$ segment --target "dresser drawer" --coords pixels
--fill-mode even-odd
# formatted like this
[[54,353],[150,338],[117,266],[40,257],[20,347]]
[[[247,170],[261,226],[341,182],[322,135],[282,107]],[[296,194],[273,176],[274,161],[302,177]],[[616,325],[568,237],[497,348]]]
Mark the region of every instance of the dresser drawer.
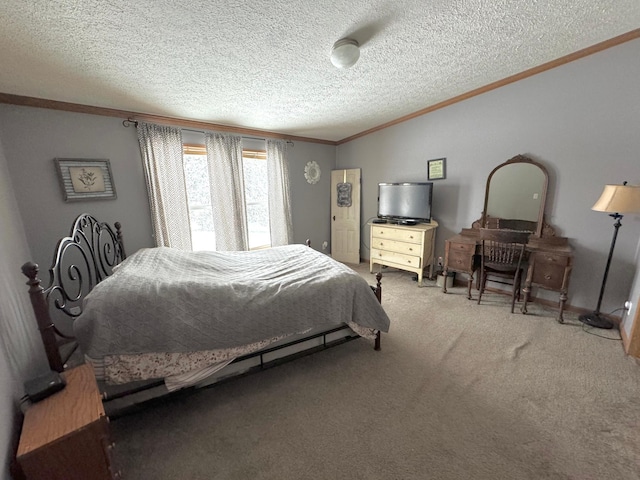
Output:
[[425,232],[407,230],[389,227],[374,226],[371,230],[372,236],[376,238],[387,239],[418,244],[421,244]]
[[453,242],[447,242],[447,268],[450,270],[456,270],[466,272],[470,272],[474,270],[474,258],[476,247],[475,243]]
[[476,243],[466,243],[448,242],[449,252],[450,255],[455,252],[464,252],[469,255],[473,255],[475,251],[476,247]]
[[393,252],[402,253],[410,255],[420,255],[420,246],[416,244],[385,239],[373,237],[372,242],[372,248],[380,250],[384,250],[388,252]]
[[539,251],[534,251],[529,260],[533,270],[531,278],[532,283],[551,290],[559,291],[567,289],[565,277],[567,277],[571,267],[571,261],[572,257],[565,254],[559,253]]
[[371,249],[371,261],[375,263],[377,260],[413,268],[421,268],[421,257],[399,253],[376,249]]
[[449,255],[447,264],[447,268],[451,270],[472,271],[474,263],[473,261],[474,257],[474,253],[472,252],[458,251],[454,250],[449,252]]
[[566,268],[562,265],[557,265],[546,263],[535,263],[532,279],[532,283],[539,285],[552,290],[562,290]]
[[563,267],[570,265],[571,257],[566,255],[546,252],[535,252],[530,260],[532,260],[537,264],[541,264],[555,265]]

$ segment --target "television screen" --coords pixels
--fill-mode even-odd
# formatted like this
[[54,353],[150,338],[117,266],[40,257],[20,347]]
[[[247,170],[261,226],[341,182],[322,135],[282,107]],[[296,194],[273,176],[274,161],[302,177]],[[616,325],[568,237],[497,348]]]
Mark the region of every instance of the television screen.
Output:
[[428,223],[431,221],[432,193],[433,182],[425,182],[423,183],[380,183],[378,195],[378,217],[389,220],[401,222],[408,221]]

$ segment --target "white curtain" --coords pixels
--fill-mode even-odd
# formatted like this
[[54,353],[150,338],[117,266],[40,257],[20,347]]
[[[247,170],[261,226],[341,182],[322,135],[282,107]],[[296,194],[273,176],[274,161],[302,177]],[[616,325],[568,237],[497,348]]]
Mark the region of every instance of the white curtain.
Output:
[[216,133],[207,133],[205,137],[211,192],[211,201],[216,241],[216,251],[237,251],[249,249],[247,219],[244,189],[242,158],[242,138],[238,136]]
[[186,250],[192,250],[191,233],[183,164],[183,150],[181,130],[171,127],[145,123],[140,122],[137,127],[138,138],[143,159],[146,180],[151,211],[152,221],[157,246],[166,246]]
[[286,142],[281,140],[266,140],[267,154],[268,183],[269,199],[269,216],[271,240],[271,245],[275,246],[287,245],[293,242],[292,225],[292,220],[288,166],[286,155]]

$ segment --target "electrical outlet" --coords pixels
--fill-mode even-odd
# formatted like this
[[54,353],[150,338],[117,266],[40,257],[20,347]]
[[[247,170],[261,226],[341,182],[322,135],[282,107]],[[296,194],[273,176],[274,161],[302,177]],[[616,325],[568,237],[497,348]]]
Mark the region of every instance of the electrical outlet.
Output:
[[325,240],[322,244],[322,249],[325,250],[326,250],[328,246],[328,242],[326,241]]

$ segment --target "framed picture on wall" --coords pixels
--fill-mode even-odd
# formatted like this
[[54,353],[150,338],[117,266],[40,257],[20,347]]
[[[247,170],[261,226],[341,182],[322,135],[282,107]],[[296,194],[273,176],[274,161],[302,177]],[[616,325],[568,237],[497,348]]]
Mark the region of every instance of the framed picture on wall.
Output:
[[116,193],[112,178],[110,163],[108,159],[79,159],[55,158],[54,160],[57,170],[65,201],[97,200],[104,199],[116,199]]
[[446,177],[446,158],[442,158],[438,159],[428,160],[428,180],[445,179]]

